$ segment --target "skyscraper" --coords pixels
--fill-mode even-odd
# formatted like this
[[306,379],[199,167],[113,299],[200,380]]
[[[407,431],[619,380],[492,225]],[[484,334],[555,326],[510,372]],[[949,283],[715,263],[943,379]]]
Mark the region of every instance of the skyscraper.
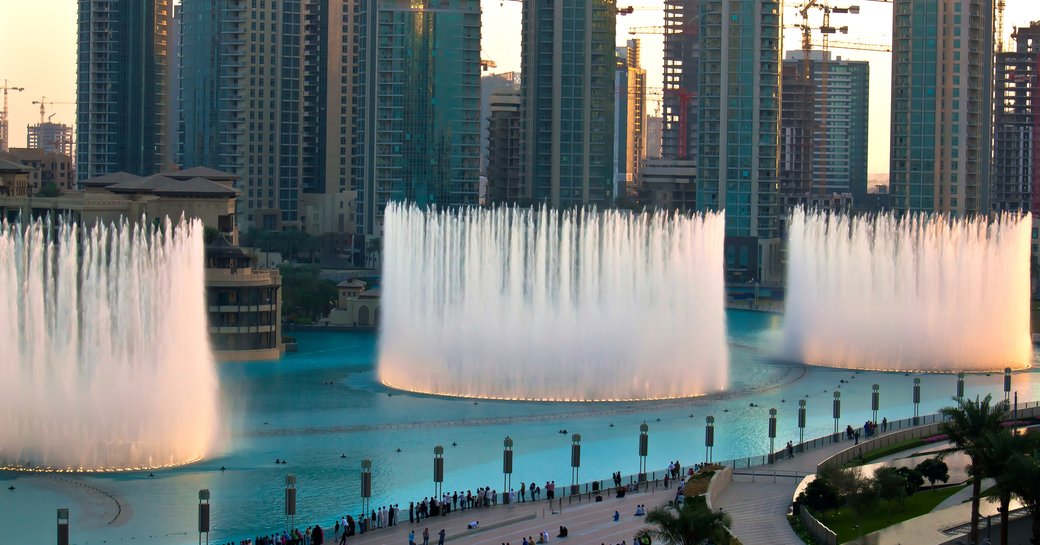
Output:
[[1031,212],[1040,217],[1040,20],[1025,27],[1016,28],[1013,35],[1016,45],[1014,50],[997,54],[995,75],[994,145],[992,203],[993,210],[1002,211]]
[[252,6],[244,0],[183,0],[181,86],[184,150],[184,165],[207,165],[240,176],[239,223],[244,226],[272,230],[297,225],[302,173],[301,168],[301,1],[289,0]]
[[555,208],[593,204],[604,206],[612,204],[614,130],[615,2],[607,0],[527,0],[522,7],[521,102],[522,128],[521,167],[525,193],[521,202],[543,202]]
[[894,4],[893,33],[890,189],[894,208],[900,211],[940,212],[959,216],[989,212],[989,177],[991,153],[991,129],[994,37],[993,0],[896,0]]
[[477,204],[480,162],[480,0],[360,0],[358,15],[358,49],[355,93],[353,171],[357,193],[356,216],[358,234],[365,238],[381,236],[383,211],[388,201],[401,200],[442,207]]
[[664,122],[662,137],[662,158],[695,161],[697,154],[697,117],[698,69],[700,0],[664,0],[664,7],[663,96]]
[[731,282],[770,277],[763,270],[779,265],[778,234],[778,182],[780,115],[780,79],[782,12],[781,0],[701,0],[698,99],[698,175],[696,205],[700,211],[726,210],[726,268]]
[[154,173],[162,169],[166,151],[166,92],[168,68],[167,31],[170,18],[170,0],[80,0],[78,14],[77,73],[77,167],[79,180],[120,171],[142,174]]
[[[245,0],[183,0],[181,10],[181,159],[184,165],[207,165],[239,176],[239,222],[243,227],[271,230],[305,227],[301,213],[301,192],[345,188],[348,156],[342,154],[350,137],[339,129],[350,118],[338,97],[347,84],[322,78],[342,73],[344,53],[329,54],[329,44],[342,36],[342,10],[346,0],[296,0],[249,2]],[[329,127],[336,135],[329,143]]]
[[617,93],[615,105],[615,180],[614,199],[636,199],[638,191],[637,184],[640,166],[646,159],[646,70],[640,66],[640,48],[638,39],[629,39],[625,47],[616,47],[617,63],[615,82]]
[[829,53],[814,50],[806,66],[803,51],[790,52],[783,64],[783,106],[782,111],[780,189],[788,206],[811,203],[812,197],[837,194],[849,194],[854,201],[866,195],[867,183],[869,84],[869,65],[866,61],[832,60]]

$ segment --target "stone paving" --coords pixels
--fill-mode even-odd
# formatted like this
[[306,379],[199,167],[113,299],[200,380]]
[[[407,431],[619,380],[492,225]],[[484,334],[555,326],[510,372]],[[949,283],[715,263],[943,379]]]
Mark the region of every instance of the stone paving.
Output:
[[[455,511],[445,517],[433,517],[411,525],[407,520],[395,527],[377,530],[349,538],[348,545],[407,545],[409,531],[415,529],[416,543],[422,545],[422,528],[430,528],[431,545],[437,544],[437,535],[441,528],[446,530],[446,544],[457,545],[520,545],[524,537],[533,537],[537,541],[539,531],[549,531],[550,543],[599,544],[613,545],[619,543],[631,544],[635,533],[645,525],[642,518],[633,515],[638,504],[644,504],[647,510],[666,503],[674,497],[674,491],[667,491],[651,482],[647,490],[628,494],[622,499],[604,493],[602,502],[590,501],[589,495],[582,495],[582,501],[564,499],[554,501],[551,508],[548,501],[529,502]],[[568,526],[569,534],[566,538],[556,538],[560,525]],[[467,524],[476,519],[480,524],[477,530],[467,530]],[[620,515],[620,520],[613,523],[612,516],[616,509]]]

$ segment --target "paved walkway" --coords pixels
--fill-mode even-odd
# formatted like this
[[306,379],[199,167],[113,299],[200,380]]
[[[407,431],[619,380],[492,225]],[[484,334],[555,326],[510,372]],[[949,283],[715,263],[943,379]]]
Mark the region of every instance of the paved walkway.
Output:
[[[395,527],[377,530],[349,538],[348,545],[407,545],[409,531],[416,531],[416,543],[421,545],[423,528],[430,528],[431,544],[437,544],[437,535],[441,528],[446,530],[446,544],[455,545],[520,545],[524,537],[533,537],[537,541],[539,532],[543,530],[550,532],[550,543],[569,543],[577,545],[632,543],[634,534],[644,526],[643,518],[633,515],[638,504],[644,504],[648,510],[665,503],[674,497],[674,492],[651,485],[649,491],[628,494],[620,499],[605,495],[602,502],[589,501],[589,495],[583,495],[581,504],[575,499],[569,503],[567,498],[555,501],[552,506],[546,501],[518,503],[487,508],[455,511],[445,517],[433,517],[416,524],[409,524],[407,520]],[[569,534],[568,538],[556,538],[560,525],[568,526]],[[467,530],[467,524],[475,520],[481,522],[477,530]],[[613,522],[612,516],[616,509],[621,516],[618,522]]]
[[805,474],[815,474],[817,464],[832,455],[853,445],[851,441],[842,441],[835,444],[798,454],[791,458],[783,459],[770,466],[734,471],[733,481],[719,497],[715,505],[731,515],[733,522],[731,530],[744,545],[804,545],[801,539],[795,534],[787,520],[787,513],[796,489]]

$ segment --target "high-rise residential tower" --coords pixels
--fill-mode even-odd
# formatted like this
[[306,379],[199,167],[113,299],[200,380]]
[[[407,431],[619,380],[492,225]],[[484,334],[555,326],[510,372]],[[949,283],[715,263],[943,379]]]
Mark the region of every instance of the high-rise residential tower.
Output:
[[207,165],[235,174],[239,179],[239,223],[246,228],[274,229],[297,228],[313,231],[317,228],[307,223],[303,193],[340,193],[350,190],[353,43],[352,0],[294,0],[253,2],[245,0],[183,0],[179,14],[182,28],[180,78],[181,127],[180,158],[185,165]]
[[568,207],[590,204],[610,206],[613,202],[615,29],[616,6],[613,0],[527,0],[522,7],[521,102],[522,129],[521,166],[525,193],[520,202],[545,203],[554,207]]
[[726,265],[729,281],[769,280],[771,268],[779,265],[778,232],[778,176],[779,158],[782,9],[780,0],[700,0],[700,14],[698,78],[698,142],[696,207],[701,211],[726,210]]
[[853,202],[864,197],[867,191],[869,80],[869,64],[865,61],[852,61],[839,58],[831,59],[829,53],[814,51],[806,64],[803,51],[790,52],[783,64],[783,106],[782,111],[780,189],[787,205],[812,204],[815,197],[843,194],[850,196]]
[[640,66],[640,47],[638,39],[629,39],[625,47],[616,47],[617,63],[615,82],[617,93],[615,104],[615,180],[614,199],[628,199],[633,203],[638,195],[637,182],[641,165],[647,159],[646,146],[647,97],[646,80],[646,70]]
[[78,11],[77,76],[77,171],[80,180],[120,171],[142,174],[154,173],[162,169],[166,152],[166,91],[168,73],[167,34],[170,17],[170,0],[80,0]]
[[961,216],[989,212],[989,179],[992,135],[991,129],[994,39],[993,0],[895,0],[893,22],[890,190],[894,209],[905,212],[938,212]]
[[995,74],[994,137],[994,156],[992,168],[993,185],[991,194],[993,210],[1001,211],[1032,212],[1035,218],[1040,215],[1040,20],[1016,29],[1013,34],[1016,45],[1014,50],[997,54]]
[[357,21],[358,42],[355,92],[353,170],[357,198],[355,215],[358,234],[364,237],[381,237],[383,210],[389,201],[400,200],[441,207],[478,204],[480,153],[480,57],[481,21],[479,0],[360,0]]
[[666,159],[695,161],[697,154],[697,114],[699,30],[700,6],[701,0],[664,0],[663,99],[664,110],[662,140],[662,157]]

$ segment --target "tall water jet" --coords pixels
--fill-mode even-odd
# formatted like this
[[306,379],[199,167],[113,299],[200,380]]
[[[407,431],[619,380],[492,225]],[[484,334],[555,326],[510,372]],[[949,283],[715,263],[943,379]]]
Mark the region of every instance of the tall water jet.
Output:
[[843,367],[888,370],[927,370],[932,371],[989,370],[1028,365],[1032,356],[1029,328],[1030,216],[1002,215],[993,221],[983,218],[953,220],[943,216],[910,215],[900,219],[888,214],[870,218],[798,212],[792,214],[788,258],[788,287],[785,323],[785,356],[814,364]]
[[40,220],[26,226],[3,223],[0,229],[0,365],[0,467],[37,470],[101,471],[178,465],[198,459],[209,451],[215,438],[217,381],[207,333],[204,282],[203,227],[199,221],[182,222],[175,230],[168,219],[162,229],[123,224],[109,227],[98,225],[84,232],[75,224],[64,223],[55,228]]
[[379,379],[389,386],[407,390],[455,396],[534,400],[631,400],[693,396],[723,389],[728,381],[728,349],[725,336],[723,265],[724,220],[722,214],[694,215],[509,209],[436,212],[392,203],[385,212],[381,335],[379,342]]

